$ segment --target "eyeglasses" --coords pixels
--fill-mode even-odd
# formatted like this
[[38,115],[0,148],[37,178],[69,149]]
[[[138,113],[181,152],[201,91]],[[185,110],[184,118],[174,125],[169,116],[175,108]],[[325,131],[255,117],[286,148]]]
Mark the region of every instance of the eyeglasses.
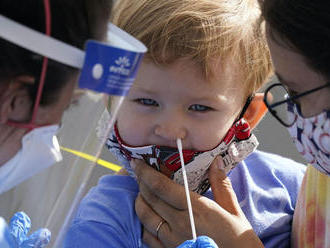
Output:
[[279,83],[274,84],[268,87],[265,91],[264,98],[264,102],[268,109],[271,114],[283,125],[287,127],[291,127],[296,121],[297,117],[292,115],[288,114],[288,106],[295,104],[297,99],[330,86],[330,81],[324,85],[318,87],[301,93],[293,95],[283,84]]

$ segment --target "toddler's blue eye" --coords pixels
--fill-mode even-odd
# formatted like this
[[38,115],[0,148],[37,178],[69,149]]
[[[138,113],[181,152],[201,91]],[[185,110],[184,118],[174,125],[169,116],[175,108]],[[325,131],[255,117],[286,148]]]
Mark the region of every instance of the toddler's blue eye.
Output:
[[212,108],[210,107],[198,104],[193,104],[195,105],[191,105],[189,108],[189,110],[200,112],[206,112],[212,110]]
[[134,101],[142,105],[151,106],[159,106],[159,104],[154,100],[152,99],[141,98],[137,99]]

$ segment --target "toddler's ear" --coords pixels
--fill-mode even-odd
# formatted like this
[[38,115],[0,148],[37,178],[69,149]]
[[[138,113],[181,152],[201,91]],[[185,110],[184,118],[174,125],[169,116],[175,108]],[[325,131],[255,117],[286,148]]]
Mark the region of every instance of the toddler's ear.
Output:
[[252,129],[256,127],[258,123],[262,120],[263,116],[267,113],[268,110],[266,105],[265,105],[263,100],[264,96],[264,93],[256,93],[254,97],[244,115],[244,119],[248,122],[251,128]]

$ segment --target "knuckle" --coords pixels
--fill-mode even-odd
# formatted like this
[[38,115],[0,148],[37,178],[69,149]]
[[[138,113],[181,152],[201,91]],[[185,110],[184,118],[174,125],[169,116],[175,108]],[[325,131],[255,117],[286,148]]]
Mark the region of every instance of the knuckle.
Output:
[[223,186],[226,188],[231,189],[232,187],[232,185],[230,180],[228,177],[226,178],[222,181]]
[[135,175],[139,178],[141,175],[141,171],[142,173],[141,167],[144,167],[141,165],[141,161],[137,159],[135,159],[131,161],[131,165],[132,163],[135,164],[135,168],[134,171]]
[[150,189],[151,187],[152,191],[159,192],[163,191],[164,187],[164,185],[161,180],[152,180],[150,183]]
[[141,221],[142,220],[143,220],[147,218],[148,214],[148,213],[147,209],[146,209],[143,201],[141,196],[139,194],[135,202],[135,210],[137,214]]
[[153,205],[157,203],[158,201],[158,197],[155,196],[145,184],[141,183],[140,186],[140,193],[143,198],[144,201],[150,205]]

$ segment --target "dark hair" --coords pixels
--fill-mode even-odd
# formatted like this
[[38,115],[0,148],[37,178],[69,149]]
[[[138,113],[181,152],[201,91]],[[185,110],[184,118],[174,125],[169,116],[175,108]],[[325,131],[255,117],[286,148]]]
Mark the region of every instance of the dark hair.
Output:
[[270,28],[270,34],[275,41],[277,36],[277,41],[279,44],[283,43],[291,49],[303,55],[308,65],[314,70],[320,73],[330,79],[330,46],[330,4],[329,0],[319,0],[315,1],[311,0],[264,0],[262,4],[262,9],[263,15]]
[[[64,42],[82,49],[87,39],[101,40],[105,38],[108,21],[112,4],[112,0],[55,0],[50,2],[51,16],[51,36]],[[35,99],[35,97],[38,87],[43,59],[43,57],[13,44],[3,39],[0,39],[0,83],[10,82],[15,77],[22,75],[28,75],[35,78],[35,83],[31,86],[27,86],[30,93],[31,99]],[[14,0],[0,0],[0,14],[40,32],[45,33],[45,13],[43,0],[26,0],[22,1]],[[53,60],[49,60],[46,75],[45,83],[40,104],[45,105],[54,103],[65,84],[79,71],[69,66],[64,65]]]

